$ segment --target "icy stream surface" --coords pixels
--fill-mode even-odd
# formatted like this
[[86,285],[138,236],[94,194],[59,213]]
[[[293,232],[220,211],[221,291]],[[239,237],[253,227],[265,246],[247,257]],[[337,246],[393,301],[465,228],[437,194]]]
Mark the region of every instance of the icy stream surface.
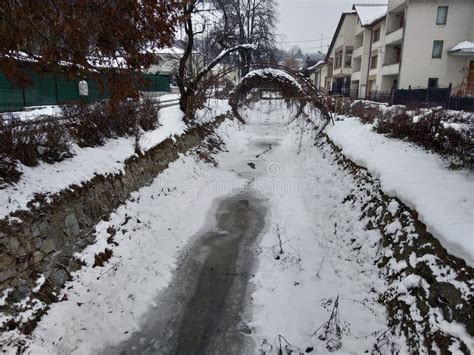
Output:
[[[255,345],[250,337],[246,336],[251,332],[242,316],[242,312],[247,305],[244,301],[250,297],[248,285],[249,280],[255,271],[255,261],[258,250],[258,237],[264,228],[267,209],[265,196],[255,190],[254,185],[256,179],[267,173],[265,154],[279,145],[278,132],[283,122],[261,122],[257,121],[253,128],[255,135],[246,143],[246,153],[238,160],[224,168],[246,179],[245,187],[215,200],[207,215],[206,228],[193,237],[194,242],[186,249],[182,264],[178,266],[170,285],[157,299],[158,306],[149,311],[140,330],[132,335],[130,339],[117,346],[104,350],[104,354],[129,353],[152,354],[158,353],[175,354],[239,354],[251,352]],[[220,186],[226,190],[231,186]]]

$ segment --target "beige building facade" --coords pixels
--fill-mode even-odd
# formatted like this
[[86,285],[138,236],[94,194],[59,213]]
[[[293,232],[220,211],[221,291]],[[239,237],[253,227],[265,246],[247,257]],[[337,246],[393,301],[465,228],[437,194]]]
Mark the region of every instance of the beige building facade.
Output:
[[361,98],[367,97],[371,92],[390,92],[393,88],[426,87],[443,87],[452,86],[453,93],[463,95],[474,94],[474,0],[389,0],[388,4],[370,5],[353,5],[353,11],[342,15],[326,57],[326,78],[320,81],[321,89],[332,93]]

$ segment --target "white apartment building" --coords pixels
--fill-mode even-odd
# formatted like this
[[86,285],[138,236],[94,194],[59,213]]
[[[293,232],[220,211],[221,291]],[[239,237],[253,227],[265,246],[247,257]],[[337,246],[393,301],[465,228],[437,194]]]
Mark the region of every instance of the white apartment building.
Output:
[[342,14],[326,58],[327,68],[320,71],[319,83],[322,89],[335,93],[357,97],[365,97],[372,91],[390,92],[392,88],[429,87],[452,86],[454,93],[474,95],[474,0],[389,0],[388,4],[372,5],[354,5],[352,12]]

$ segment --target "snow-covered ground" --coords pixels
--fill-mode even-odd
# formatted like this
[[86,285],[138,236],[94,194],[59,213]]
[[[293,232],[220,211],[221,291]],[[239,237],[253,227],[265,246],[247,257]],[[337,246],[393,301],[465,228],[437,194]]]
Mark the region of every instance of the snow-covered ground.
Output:
[[459,171],[449,170],[443,160],[437,155],[429,152],[408,142],[386,137],[373,131],[371,125],[364,125],[356,118],[345,118],[328,127],[327,133],[331,140],[342,149],[344,155],[356,163],[367,168],[372,175],[380,179],[384,192],[397,197],[407,205],[418,212],[421,220],[427,225],[428,231],[434,235],[450,253],[465,260],[470,266],[474,266],[474,175],[468,171]]
[[[270,214],[267,223],[267,230],[261,239],[258,270],[253,281],[256,289],[252,295],[253,307],[250,323],[258,348],[276,354],[280,341],[285,345],[287,341],[303,352],[308,348],[314,348],[314,354],[328,353],[327,347],[330,337],[323,341],[318,338],[324,333],[324,323],[328,321],[335,302],[338,297],[342,338],[342,346],[338,353],[347,354],[357,354],[371,351],[377,337],[387,329],[385,309],[377,300],[378,294],[385,289],[384,281],[376,275],[380,272],[374,263],[379,249],[381,237],[377,230],[367,231],[357,211],[342,202],[354,187],[353,179],[327,158],[324,152],[313,146],[311,135],[305,137],[299,149],[300,125],[293,125],[288,129],[281,127],[276,131],[269,122],[260,128],[258,124],[252,127],[252,122],[276,118],[264,109],[262,113],[253,112],[254,118],[248,112],[246,118],[250,124],[249,134],[257,136],[264,132],[268,139],[278,139],[279,143],[264,155],[264,165],[268,172],[255,180],[255,187],[269,198]],[[278,234],[282,241],[282,255],[280,251]],[[361,248],[355,250],[354,239]]]
[[[22,176],[18,182],[0,190],[0,218],[3,218],[13,211],[20,209],[26,209],[27,203],[33,199],[35,194],[54,194],[74,184],[79,185],[91,179],[96,175],[122,172],[125,161],[134,154],[134,137],[121,137],[107,141],[103,146],[88,148],[81,148],[77,146],[73,147],[74,157],[52,164],[42,162],[36,167],[21,166]],[[182,115],[177,105],[160,110],[160,125],[156,130],[145,132],[141,138],[141,147],[145,152],[170,136],[183,134],[186,127],[181,119]]]
[[[23,121],[27,121],[34,120],[42,116],[57,116],[61,114],[61,110],[59,105],[43,105],[41,106],[37,106],[25,107],[25,110],[6,113],[7,116],[11,115]],[[178,94],[177,94],[159,93],[154,99],[159,102],[163,102],[180,99]]]
[[[21,166],[22,175],[19,181],[0,190],[0,219],[4,218],[13,211],[27,208],[27,204],[38,194],[52,195],[72,185],[80,185],[97,175],[112,174],[123,171],[125,161],[135,154],[134,148],[135,144],[134,137],[121,137],[115,139],[111,139],[102,146],[90,148],[81,148],[76,145],[73,146],[73,157],[54,164],[41,162],[35,167]],[[170,137],[183,134],[186,129],[179,106],[176,105],[160,109],[159,114],[159,126],[155,130],[144,132],[140,139],[140,148],[145,152]],[[226,112],[229,108],[226,102],[213,99],[209,101],[208,106],[200,111],[197,122],[201,124],[209,121],[218,115]],[[171,99],[175,99],[177,95],[167,95]]]
[[[260,349],[267,350],[284,338],[302,351],[311,347],[318,353],[326,353],[328,339],[322,341],[317,337],[323,332],[321,326],[328,320],[337,298],[339,306],[340,324],[343,328],[341,353],[360,353],[371,350],[379,334],[387,329],[385,309],[376,299],[385,288],[383,280],[377,276],[377,267],[374,262],[381,236],[375,231],[367,231],[350,206],[342,203],[353,187],[353,180],[324,157],[324,153],[312,145],[311,136],[307,136],[299,147],[299,125],[285,126],[285,107],[269,115],[264,108],[246,112],[248,124],[243,126],[231,121],[222,124],[217,133],[225,142],[227,152],[220,152],[215,157],[220,166],[215,168],[196,159],[194,155],[187,155],[175,162],[149,186],[141,189],[106,222],[97,225],[97,243],[87,248],[80,256],[88,265],[76,273],[63,292],[64,301],[52,305],[28,342],[30,352],[89,354],[124,340],[139,328],[148,310],[158,306],[157,296],[169,283],[179,255],[196,233],[210,222],[206,216],[215,199],[231,193],[245,186],[249,186],[268,199],[269,211],[264,232],[256,245],[258,268],[252,281],[253,286],[252,300],[245,312],[245,320],[251,330],[256,352]],[[114,252],[106,267],[92,267],[95,253],[103,252],[106,247]],[[117,247],[107,242],[111,227],[117,231],[113,237]],[[354,250],[354,238],[360,240],[361,249]],[[282,254],[280,249],[278,235],[281,239]]]
[[[335,353],[354,354],[373,352],[375,344],[387,346],[379,352],[387,351],[392,342],[403,353],[407,353],[403,340],[389,335],[385,308],[377,299],[389,288],[376,263],[383,251],[379,231],[365,229],[366,221],[360,220],[360,211],[343,200],[354,192],[355,180],[330,159],[329,147],[315,147],[311,134],[300,135],[305,129],[303,122],[287,123],[291,116],[287,108],[267,101],[241,113],[248,123],[243,125],[227,120],[216,130],[227,148],[214,156],[218,166],[202,162],[192,153],[183,156],[173,163],[148,186],[139,190],[106,221],[99,223],[96,228],[97,242],[77,255],[87,263],[64,288],[61,302],[53,304],[27,342],[27,353],[70,354],[88,354],[100,351],[124,341],[143,326],[147,313],[160,307],[160,291],[168,287],[180,257],[185,257],[190,243],[213,221],[211,212],[216,200],[245,188],[250,188],[265,198],[268,209],[264,229],[255,246],[258,265],[251,280],[251,293],[243,318],[251,332],[248,336],[254,341],[254,353],[278,354],[279,344],[301,352],[309,350],[316,354],[328,354],[328,347],[339,348]],[[349,156],[360,163],[377,156],[372,150],[389,148],[403,142],[384,142],[387,138],[365,130],[359,123],[348,120],[329,129],[328,134]],[[104,267],[93,267],[95,254],[103,252],[106,247],[114,252]],[[403,148],[397,147],[397,160],[410,159],[411,145],[404,143]],[[416,172],[416,165],[432,158],[424,152],[415,165],[400,166]],[[350,142],[367,145],[363,157],[350,156],[363,150]],[[340,326],[340,337],[324,333],[325,325],[334,331]],[[383,185],[389,192],[399,196],[398,185]],[[4,339],[19,336],[11,331],[3,335]],[[374,165],[391,166],[383,161],[375,160]],[[411,287],[412,279],[406,279],[402,286]],[[384,155],[391,164],[390,149]],[[473,339],[463,334],[470,345]],[[432,198],[437,205],[442,198]],[[384,184],[384,174],[378,175]]]

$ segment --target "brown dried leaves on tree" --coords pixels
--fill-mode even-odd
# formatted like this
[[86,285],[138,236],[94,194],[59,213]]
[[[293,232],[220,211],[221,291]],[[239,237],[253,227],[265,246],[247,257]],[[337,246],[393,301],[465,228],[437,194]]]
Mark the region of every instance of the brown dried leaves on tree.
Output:
[[133,83],[133,74],[150,66],[158,58],[146,49],[159,48],[171,45],[174,38],[176,26],[181,20],[178,9],[184,1],[154,0],[131,1],[133,0],[116,1],[84,0],[73,1],[67,0],[44,1],[24,0],[4,0],[0,9],[0,71],[11,81],[17,85],[26,86],[31,82],[24,70],[26,66],[36,72],[60,71],[70,78],[90,77],[96,80],[103,86],[108,82],[107,86],[111,86],[113,98],[135,97],[139,94]]

